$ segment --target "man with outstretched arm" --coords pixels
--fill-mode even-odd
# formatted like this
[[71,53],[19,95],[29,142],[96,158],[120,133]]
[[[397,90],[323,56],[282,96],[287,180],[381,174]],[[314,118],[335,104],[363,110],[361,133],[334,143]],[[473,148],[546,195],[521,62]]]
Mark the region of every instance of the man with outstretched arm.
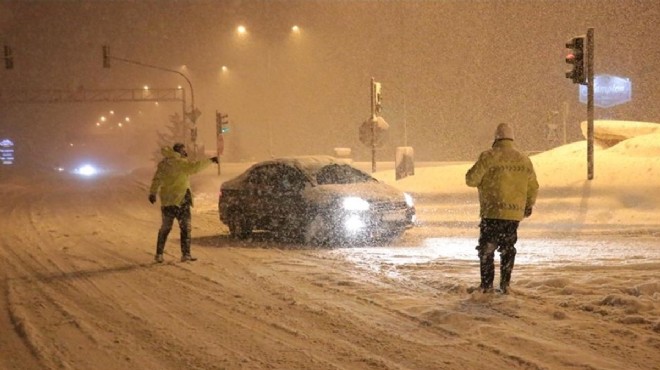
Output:
[[197,161],[190,161],[184,144],[177,143],[170,147],[164,147],[160,150],[164,158],[160,161],[150,187],[149,200],[153,205],[156,201],[157,194],[160,194],[162,223],[158,233],[155,261],[161,264],[164,260],[163,255],[167,238],[172,228],[174,219],[178,220],[180,231],[182,262],[193,261],[197,259],[191,255],[191,208],[194,204],[190,187],[189,176],[200,171],[212,163],[218,163],[218,158],[214,157]]

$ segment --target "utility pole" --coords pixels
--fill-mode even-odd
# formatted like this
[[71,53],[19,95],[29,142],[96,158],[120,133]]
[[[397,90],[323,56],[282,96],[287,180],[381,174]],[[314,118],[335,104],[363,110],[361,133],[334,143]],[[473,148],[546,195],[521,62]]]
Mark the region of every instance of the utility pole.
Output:
[[562,119],[563,123],[563,145],[567,145],[567,119],[569,111],[569,106],[567,101],[564,101],[563,106],[563,115]]
[[221,175],[221,157],[224,151],[224,132],[228,131],[229,129],[227,125],[229,124],[228,118],[228,114],[222,114],[216,110],[216,143],[218,162],[218,175]]
[[573,83],[587,86],[587,154],[588,180],[592,180],[594,176],[594,72],[594,28],[588,28],[587,34],[574,37],[566,43],[566,47],[572,49],[570,54],[566,56],[566,63],[572,65],[572,69],[566,72],[566,77],[571,79]]
[[587,35],[587,88],[588,92],[587,111],[587,129],[588,133],[587,141],[588,145],[587,150],[588,172],[588,180],[592,180],[594,177],[594,28],[588,28]]
[[371,148],[372,160],[372,172],[376,172],[376,148],[383,143],[385,134],[385,132],[389,126],[385,120],[380,115],[382,108],[381,83],[375,82],[375,78],[371,78],[371,112],[370,117],[361,124],[359,131],[359,140],[366,146]]
[[372,172],[376,172],[376,132],[377,118],[382,110],[381,89],[381,85],[379,82],[375,82],[375,80],[372,76],[371,81],[371,107],[372,129],[371,137],[372,139],[371,143],[372,157]]
[[[375,133],[375,122],[372,122],[371,135],[372,169],[372,173],[376,171],[376,156]],[[371,113],[372,121],[375,121],[376,117],[376,107],[375,96],[376,84],[374,79],[372,76],[371,83]]]

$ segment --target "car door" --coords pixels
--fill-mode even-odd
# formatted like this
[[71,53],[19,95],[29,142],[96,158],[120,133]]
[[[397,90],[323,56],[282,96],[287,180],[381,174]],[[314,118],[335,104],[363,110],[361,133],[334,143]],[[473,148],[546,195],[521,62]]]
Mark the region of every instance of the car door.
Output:
[[275,176],[272,181],[273,187],[272,197],[273,221],[273,227],[281,229],[297,229],[304,223],[306,205],[302,194],[308,182],[304,175],[295,167],[282,164],[275,169]]
[[243,213],[249,216],[255,228],[261,229],[268,228],[273,212],[272,205],[272,182],[275,166],[270,164],[258,167],[252,170],[247,179],[246,192],[246,196],[247,200],[244,205]]

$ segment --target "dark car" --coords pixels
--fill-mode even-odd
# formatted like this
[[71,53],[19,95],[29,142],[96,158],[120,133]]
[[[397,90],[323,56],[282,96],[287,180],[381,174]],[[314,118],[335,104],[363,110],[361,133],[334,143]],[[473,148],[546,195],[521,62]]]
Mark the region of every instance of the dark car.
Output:
[[415,210],[412,197],[356,168],[345,162],[329,156],[306,156],[275,159],[257,163],[237,177],[222,184],[219,197],[220,220],[228,226],[232,237],[245,238],[255,230],[262,230],[285,236],[294,237],[308,244],[320,244],[331,241],[351,241],[396,238],[415,223]]

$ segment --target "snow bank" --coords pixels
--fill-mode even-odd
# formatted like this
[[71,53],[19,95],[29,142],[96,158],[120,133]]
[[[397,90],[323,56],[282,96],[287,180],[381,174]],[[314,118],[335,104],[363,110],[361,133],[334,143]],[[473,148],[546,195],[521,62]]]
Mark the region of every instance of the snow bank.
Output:
[[[607,147],[614,145],[624,140],[648,134],[656,133],[660,133],[660,124],[655,123],[632,121],[598,120],[594,120],[594,140],[601,145]],[[587,121],[583,121],[580,125],[583,136],[587,139]]]

